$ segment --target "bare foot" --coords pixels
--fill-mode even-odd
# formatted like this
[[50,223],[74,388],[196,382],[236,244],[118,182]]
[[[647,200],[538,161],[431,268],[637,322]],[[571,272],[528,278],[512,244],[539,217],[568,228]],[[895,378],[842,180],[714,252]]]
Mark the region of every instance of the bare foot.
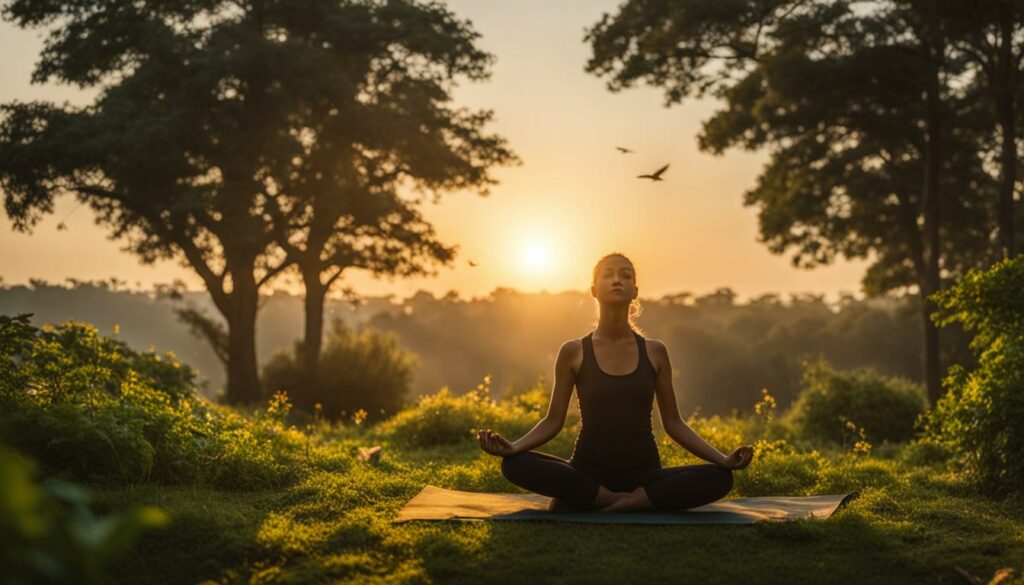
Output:
[[607,489],[603,486],[599,486],[599,490],[592,505],[596,508],[602,508],[618,501],[630,495],[630,492],[614,492]]
[[652,509],[652,505],[643,487],[637,487],[634,491],[629,493],[624,497],[600,509],[601,512],[623,512]]
[[[631,492],[613,492],[604,487],[599,485],[599,491],[591,506],[595,510],[601,508],[618,501],[623,498],[630,496]],[[549,502],[548,507],[548,511],[553,512],[565,511],[574,509],[561,500],[553,497]]]

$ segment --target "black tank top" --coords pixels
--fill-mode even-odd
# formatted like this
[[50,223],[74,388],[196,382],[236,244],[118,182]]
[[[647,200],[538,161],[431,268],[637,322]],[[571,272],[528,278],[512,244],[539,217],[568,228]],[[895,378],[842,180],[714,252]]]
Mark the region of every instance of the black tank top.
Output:
[[633,373],[622,375],[607,374],[599,368],[593,349],[592,332],[582,339],[583,359],[576,380],[577,399],[581,415],[581,427],[576,439],[571,459],[593,464],[617,467],[643,466],[650,467],[662,465],[652,429],[652,411],[657,373],[647,354],[644,337],[633,331],[639,350],[639,362]]

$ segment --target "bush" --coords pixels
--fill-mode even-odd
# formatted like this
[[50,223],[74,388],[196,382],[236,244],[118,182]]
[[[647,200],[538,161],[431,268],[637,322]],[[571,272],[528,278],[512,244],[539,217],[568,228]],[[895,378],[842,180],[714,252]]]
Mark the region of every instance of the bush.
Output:
[[1024,255],[1011,260],[1004,260],[987,271],[971,271],[952,287],[938,293],[933,297],[938,305],[937,322],[942,325],[960,321],[966,329],[977,333],[971,345],[979,357],[977,369],[970,371],[959,365],[952,366],[943,382],[947,392],[922,419],[928,437],[953,451],[968,473],[992,494],[1024,493],[1024,397],[1024,299],[1020,293],[1024,288]]
[[474,434],[476,429],[491,428],[499,432],[510,441],[514,441],[533,427],[543,415],[537,413],[531,405],[520,400],[496,401],[489,396],[490,376],[485,376],[484,382],[472,391],[460,396],[453,396],[446,386],[434,394],[421,396],[415,405],[406,408],[393,417],[381,423],[378,430],[403,446],[424,448],[438,445],[477,441]]
[[923,466],[938,465],[946,463],[951,459],[953,453],[949,446],[935,440],[929,436],[924,436],[917,440],[911,442],[900,452],[898,456],[901,461],[910,466]]
[[[804,361],[800,393],[789,414],[790,421],[798,436],[808,441],[841,444],[854,444],[860,437],[876,444],[883,441],[900,442],[913,438],[917,418],[927,408],[927,400],[922,388],[909,380],[881,375],[871,370],[836,371],[823,359]],[[863,429],[863,438],[856,432]]]
[[101,337],[92,326],[74,322],[38,329],[28,324],[27,316],[0,317],[0,427],[12,447],[35,458],[46,474],[90,482],[127,483],[154,481],[166,483],[207,482],[221,487],[247,489],[278,486],[296,479],[309,455],[309,441],[302,433],[285,427],[283,417],[269,414],[249,417],[197,397],[190,372],[171,359],[163,361],[150,354],[138,354],[120,342]]
[[137,352],[121,341],[101,336],[94,326],[71,320],[57,327],[46,325],[39,330],[29,324],[30,313],[12,317],[0,314],[0,383],[3,388],[44,392],[61,397],[71,393],[99,390],[114,395],[131,374],[143,383],[173,398],[191,397],[197,395],[195,370],[179,362],[170,351],[164,357],[152,352]]
[[800,452],[785,444],[778,448],[771,448],[774,444],[757,446],[754,462],[740,473],[734,473],[737,490],[745,496],[796,495],[811,495],[818,480],[820,472],[827,464],[827,459],[817,451]]
[[263,370],[264,386],[272,391],[285,390],[296,407],[308,412],[315,412],[317,403],[325,417],[335,421],[346,413],[354,413],[362,409],[369,421],[379,420],[399,410],[409,389],[417,359],[415,355],[400,349],[395,334],[366,328],[356,332],[347,328],[341,320],[335,320],[328,336],[321,356],[316,380],[308,381],[300,365],[299,353],[302,345],[296,342],[293,353],[281,352],[270,359]]

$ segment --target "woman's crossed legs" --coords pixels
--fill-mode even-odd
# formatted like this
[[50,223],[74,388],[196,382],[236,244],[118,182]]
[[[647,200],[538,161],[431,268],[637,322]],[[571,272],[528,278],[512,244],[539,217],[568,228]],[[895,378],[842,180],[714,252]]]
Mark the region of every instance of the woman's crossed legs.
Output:
[[529,451],[502,458],[502,474],[511,482],[533,492],[555,498],[573,509],[591,510],[602,506],[602,502],[596,502],[603,486],[608,492],[631,492],[642,487],[652,508],[660,510],[676,510],[696,507],[721,499],[733,488],[733,475],[731,470],[711,463],[670,467],[620,468],[589,465],[578,461],[568,461],[553,455],[537,451]]

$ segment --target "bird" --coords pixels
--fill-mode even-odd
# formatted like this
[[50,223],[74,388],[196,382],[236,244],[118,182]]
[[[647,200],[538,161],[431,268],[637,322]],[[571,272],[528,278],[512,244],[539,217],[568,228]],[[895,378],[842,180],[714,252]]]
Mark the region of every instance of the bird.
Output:
[[477,263],[471,260],[468,260],[468,264],[472,267],[476,267],[477,265]]
[[57,231],[63,231],[68,229],[68,227],[65,223],[67,219],[84,204],[80,202],[75,208],[65,215],[63,219],[58,223],[56,227]]
[[645,178],[650,179],[653,181],[662,181],[661,176],[669,167],[671,165],[667,164],[662,167],[653,173],[641,175],[637,176],[637,178]]
[[632,150],[624,147],[618,146],[614,147],[623,154],[631,153],[635,152]]

